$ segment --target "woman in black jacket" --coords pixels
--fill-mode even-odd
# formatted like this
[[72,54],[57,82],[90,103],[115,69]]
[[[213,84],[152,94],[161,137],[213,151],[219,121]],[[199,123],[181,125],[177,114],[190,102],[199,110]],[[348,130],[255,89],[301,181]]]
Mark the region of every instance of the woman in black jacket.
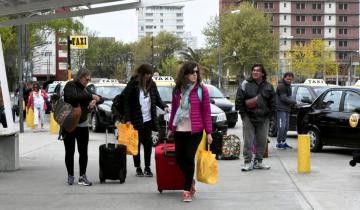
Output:
[[89,112],[95,107],[96,103],[101,102],[101,98],[97,95],[93,94],[86,89],[87,84],[90,82],[90,75],[89,71],[85,70],[80,70],[75,81],[70,81],[65,85],[64,90],[64,101],[70,104],[74,107],[81,106],[81,114],[79,122],[75,130],[70,133],[66,132],[63,128],[62,134],[64,138],[65,154],[65,161],[68,174],[68,184],[71,185],[74,183],[74,164],[75,142],[75,138],[77,142],[79,155],[80,175],[78,183],[85,186],[90,186],[93,184],[87,179],[86,172],[87,165],[88,159],[88,147],[89,137],[88,122],[87,117]]
[[[158,131],[159,127],[156,114],[156,106],[167,111],[168,111],[166,106],[161,99],[156,84],[152,81],[153,67],[148,64],[143,64],[136,69],[137,75],[131,78],[124,90],[124,117],[127,125],[132,124],[137,131],[138,129],[139,139],[138,147],[139,151],[138,155],[134,156],[134,165],[136,168],[136,176],[144,176],[151,177],[153,176],[150,167],[152,148],[152,142],[151,135],[152,131]],[[145,167],[144,174],[141,167],[140,154],[140,145],[142,142],[144,149],[144,155]]]

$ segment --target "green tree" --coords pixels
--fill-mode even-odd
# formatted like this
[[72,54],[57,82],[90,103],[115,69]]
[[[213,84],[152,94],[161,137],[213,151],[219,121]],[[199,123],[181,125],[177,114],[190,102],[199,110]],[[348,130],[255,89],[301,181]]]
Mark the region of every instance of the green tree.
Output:
[[163,60],[161,64],[162,68],[162,75],[171,76],[176,77],[176,73],[177,69],[180,64],[180,62],[174,57],[176,56],[171,56]]
[[113,40],[102,38],[94,37],[90,37],[89,42],[89,48],[85,52],[85,63],[86,67],[91,71],[93,77],[104,77],[109,78],[126,79],[125,70],[127,62],[131,59],[131,50],[130,46],[121,42],[117,42]]
[[[208,25],[203,32],[208,41],[207,46],[211,48],[214,52],[216,47],[221,58],[220,58],[224,65],[236,72],[240,71],[240,75],[247,71],[248,74],[250,71],[250,66],[255,63],[263,63],[267,69],[273,69],[279,44],[277,36],[271,33],[271,25],[270,18],[262,12],[258,10],[248,3],[244,3],[239,7],[232,8],[232,10],[239,10],[239,13],[225,13],[221,14],[220,19],[215,17]],[[215,55],[213,51],[210,55]]]
[[290,60],[291,66],[292,71],[298,76],[308,78],[314,78],[316,74],[321,75],[324,79],[325,75],[334,75],[338,69],[338,65],[336,62],[335,52],[331,49],[326,47],[326,42],[319,39],[310,41],[307,45],[299,45],[295,46],[291,52],[287,55],[287,59]]

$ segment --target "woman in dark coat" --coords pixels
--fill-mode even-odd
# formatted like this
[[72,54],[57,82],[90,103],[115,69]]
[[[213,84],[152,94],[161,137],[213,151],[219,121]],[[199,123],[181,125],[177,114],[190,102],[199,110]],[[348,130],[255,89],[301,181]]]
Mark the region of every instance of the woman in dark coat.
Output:
[[[124,90],[124,117],[127,125],[132,124],[137,131],[138,129],[139,139],[138,147],[139,151],[138,155],[134,156],[134,165],[136,168],[136,176],[144,176],[151,177],[153,176],[150,167],[152,148],[152,142],[151,135],[152,131],[158,131],[159,127],[156,114],[156,106],[166,111],[168,111],[166,106],[161,99],[155,82],[153,82],[152,77],[154,69],[150,64],[141,64],[136,71],[137,75],[131,78]],[[142,171],[140,157],[140,144],[143,144],[144,150],[144,155],[145,167],[144,172]]]

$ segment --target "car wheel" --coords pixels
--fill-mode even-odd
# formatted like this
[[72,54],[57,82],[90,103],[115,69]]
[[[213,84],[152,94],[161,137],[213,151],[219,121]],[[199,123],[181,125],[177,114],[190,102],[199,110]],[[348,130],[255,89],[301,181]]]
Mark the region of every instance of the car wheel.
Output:
[[234,128],[236,124],[236,122],[229,122],[228,125],[229,128]]
[[96,114],[93,114],[91,117],[91,128],[93,132],[98,132],[100,129],[99,123],[97,118]]
[[277,137],[277,132],[276,121],[272,120],[270,120],[269,125],[268,136],[271,137]]
[[320,132],[316,129],[312,127],[310,128],[308,128],[306,133],[309,135],[310,135],[310,147],[312,152],[318,152],[322,150],[322,147],[323,145],[320,139]]

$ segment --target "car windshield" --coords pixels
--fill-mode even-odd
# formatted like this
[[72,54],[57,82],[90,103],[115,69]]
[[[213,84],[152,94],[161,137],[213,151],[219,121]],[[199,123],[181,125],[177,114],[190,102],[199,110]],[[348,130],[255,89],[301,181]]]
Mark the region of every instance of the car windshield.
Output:
[[161,98],[163,102],[168,103],[166,102],[171,102],[172,100],[172,95],[173,87],[167,86],[158,86],[158,90]]
[[55,89],[55,87],[58,85],[56,84],[49,84],[48,87],[47,92],[49,93],[53,93]]
[[323,92],[329,88],[330,87],[314,87],[313,89],[317,97],[323,93]]
[[224,98],[224,97],[220,90],[214,86],[210,85],[206,85],[206,86],[208,89],[210,98]]
[[96,89],[96,94],[97,94],[105,98],[105,99],[109,99],[111,100],[115,98],[115,96],[116,96],[121,93],[124,88],[125,87],[115,86],[97,86]]

